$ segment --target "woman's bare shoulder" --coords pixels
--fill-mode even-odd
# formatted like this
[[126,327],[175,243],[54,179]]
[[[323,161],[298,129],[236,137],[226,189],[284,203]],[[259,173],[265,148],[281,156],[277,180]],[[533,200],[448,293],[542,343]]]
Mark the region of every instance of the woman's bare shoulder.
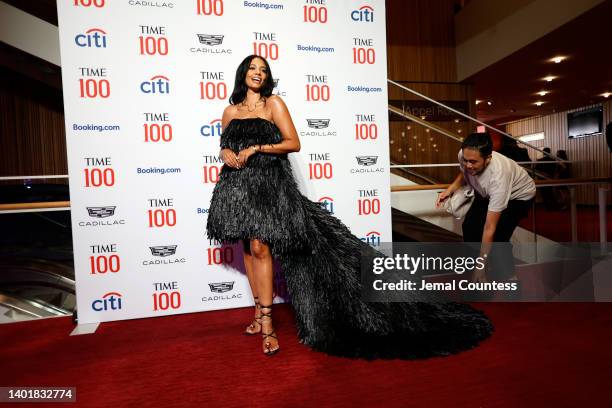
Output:
[[268,97],[266,101],[272,105],[270,106],[281,106],[285,104],[281,97],[278,95],[272,95]]
[[224,109],[223,114],[225,117],[226,115],[232,117],[236,115],[238,111],[237,106],[235,105],[230,104]]

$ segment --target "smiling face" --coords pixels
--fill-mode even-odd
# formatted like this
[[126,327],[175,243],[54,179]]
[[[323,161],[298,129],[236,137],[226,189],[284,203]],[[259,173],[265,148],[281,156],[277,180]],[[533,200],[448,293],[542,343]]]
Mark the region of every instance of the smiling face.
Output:
[[491,156],[483,157],[481,153],[476,149],[466,147],[462,149],[463,155],[463,164],[465,168],[470,175],[475,175],[481,173],[485,169],[488,164],[490,160]]
[[266,80],[268,75],[268,71],[267,67],[265,63],[261,58],[255,57],[251,61],[245,77],[245,82],[248,88],[254,91],[259,91]]

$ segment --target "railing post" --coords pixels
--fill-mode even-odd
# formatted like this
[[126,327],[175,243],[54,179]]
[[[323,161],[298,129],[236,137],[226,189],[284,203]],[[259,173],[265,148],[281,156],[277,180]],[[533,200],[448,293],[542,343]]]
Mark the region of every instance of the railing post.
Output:
[[532,228],[533,232],[534,250],[534,262],[537,263],[538,261],[538,248],[537,244],[536,217],[536,202],[535,197],[532,201]]
[[571,221],[571,227],[572,243],[578,242],[577,223],[577,218],[576,195],[576,190],[574,185],[569,188],[570,194],[570,199],[571,205],[570,203]]
[[607,252],[607,220],[606,201],[608,189],[601,186],[598,190],[599,219],[600,239],[600,247],[602,255]]

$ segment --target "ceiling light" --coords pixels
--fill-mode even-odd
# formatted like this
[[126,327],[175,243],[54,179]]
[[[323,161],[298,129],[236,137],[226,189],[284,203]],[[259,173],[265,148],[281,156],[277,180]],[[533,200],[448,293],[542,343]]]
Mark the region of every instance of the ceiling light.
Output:
[[424,116],[423,114],[420,118],[423,120],[427,119],[426,118],[425,114]]
[[535,105],[539,107],[540,106],[546,102],[542,101],[537,101],[533,103],[535,104]]
[[541,90],[543,91],[537,92],[538,95],[543,96],[547,95],[547,94],[551,92],[549,91]]
[[547,82],[551,82],[558,77],[552,76],[546,76],[548,77],[544,77],[543,80],[545,80]]
[[605,98],[606,98],[610,97],[611,93],[610,92],[606,92],[600,95],[603,96]]
[[548,61],[553,62],[557,64],[563,61],[568,58],[565,56],[555,56]]
[[483,101],[481,100],[475,100],[475,104],[477,105],[481,103]]
[[492,102],[491,101],[487,101],[487,105],[490,106],[492,105]]

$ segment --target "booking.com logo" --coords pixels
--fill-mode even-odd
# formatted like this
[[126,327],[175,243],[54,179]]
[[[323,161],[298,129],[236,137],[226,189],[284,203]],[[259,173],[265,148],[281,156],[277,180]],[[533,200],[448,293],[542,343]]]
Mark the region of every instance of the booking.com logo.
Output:
[[367,5],[364,5],[358,9],[351,12],[351,18],[353,21],[368,22],[373,22],[374,20],[374,10],[371,6]]
[[101,29],[97,28],[93,28],[86,31],[85,34],[79,34],[75,36],[75,42],[79,47],[100,48],[107,48],[107,33]]
[[220,136],[222,132],[222,130],[221,119],[216,119],[212,121],[211,120],[210,124],[204,125],[200,128],[200,132],[202,136],[208,137],[211,136]]

